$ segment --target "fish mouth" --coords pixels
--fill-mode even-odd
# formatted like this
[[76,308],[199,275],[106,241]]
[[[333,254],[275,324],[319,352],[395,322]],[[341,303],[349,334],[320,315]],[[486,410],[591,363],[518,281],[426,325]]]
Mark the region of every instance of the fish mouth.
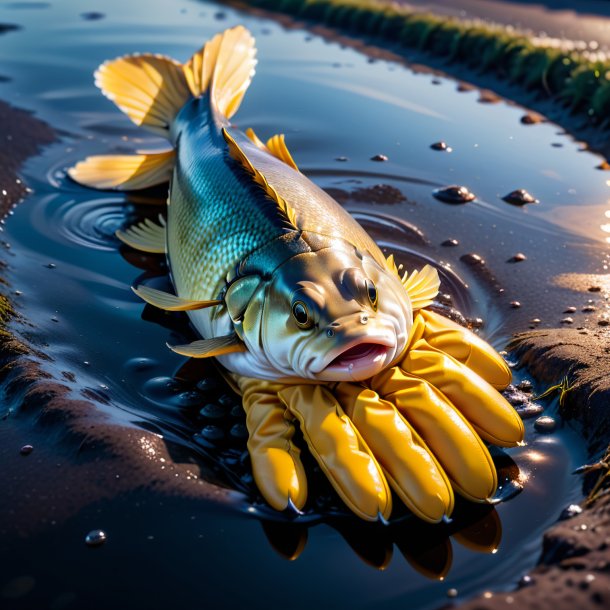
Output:
[[346,377],[353,379],[365,379],[379,372],[389,361],[395,346],[381,340],[374,341],[368,338],[364,340],[360,340],[346,346],[337,354],[335,353],[332,359],[321,372],[326,379],[336,375],[338,381]]

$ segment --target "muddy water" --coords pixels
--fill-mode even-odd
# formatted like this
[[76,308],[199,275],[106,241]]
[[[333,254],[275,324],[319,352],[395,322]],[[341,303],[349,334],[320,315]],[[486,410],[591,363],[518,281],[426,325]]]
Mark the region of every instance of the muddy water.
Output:
[[[600,293],[580,294],[551,282],[554,276],[568,273],[607,274],[608,173],[594,168],[601,162],[550,124],[522,125],[523,109],[502,103],[479,104],[477,91],[459,92],[454,81],[368,58],[299,30],[287,32],[276,24],[199,1],[128,3],[112,0],[100,6],[68,3],[10,3],[0,6],[0,21],[24,26],[0,39],[0,97],[35,112],[62,134],[62,141],[28,163],[22,174],[34,192],[4,223],[8,276],[16,304],[32,323],[27,336],[51,358],[44,368],[69,384],[73,397],[87,397],[105,419],[123,429],[153,431],[198,477],[239,492],[231,506],[194,501],[177,493],[160,500],[153,483],[81,504],[61,519],[48,519],[48,505],[33,483],[27,501],[40,507],[30,533],[16,532],[2,524],[0,599],[9,606],[106,607],[114,598],[134,606],[281,607],[306,608],[315,605],[358,608],[439,607],[453,588],[459,600],[488,589],[511,589],[538,558],[541,533],[579,493],[578,481],[566,474],[586,459],[575,433],[565,426],[551,435],[537,433],[528,419],[528,446],[495,454],[503,483],[495,509],[461,504],[452,524],[425,527],[398,510],[390,527],[362,524],[348,517],[319,476],[314,473],[314,497],[304,518],[291,522],[265,509],[252,484],[245,445],[244,421],[237,400],[211,370],[201,370],[164,347],[193,338],[183,316],[161,314],[137,300],[128,287],[145,279],[161,288],[167,281],[162,258],[137,254],[118,244],[113,231],[159,212],[164,193],[128,196],[87,191],[66,179],[65,168],[88,154],[149,149],[161,143],[132,126],[93,86],[91,72],[101,61],[127,52],[155,51],[183,60],[210,35],[238,22],[247,25],[258,39],[259,70],[236,121],[240,127],[252,127],[263,137],[282,130],[303,172],[332,192],[389,252],[408,267],[428,262],[438,267],[444,282],[438,308],[469,323],[500,350],[512,332],[527,328],[532,318],[555,327],[572,305],[575,325],[604,310]],[[57,461],[57,489],[82,467],[78,457],[66,451],[61,435],[48,435],[31,414],[14,413],[4,404],[2,430],[5,466],[13,479],[32,475],[32,462],[22,471],[24,460]],[[472,202],[452,205],[438,201],[433,192],[451,185],[466,186],[477,196]],[[523,187],[541,203],[516,208],[500,198]],[[95,550],[84,545],[87,532],[102,527],[108,542]],[[35,438],[33,454],[19,456],[19,448]],[[590,298],[598,305],[595,314],[580,312]],[[128,477],[129,461],[124,458],[119,476]],[[432,147],[444,140],[452,152]],[[157,460],[160,475],[170,464]],[[507,262],[521,252],[525,260]]]

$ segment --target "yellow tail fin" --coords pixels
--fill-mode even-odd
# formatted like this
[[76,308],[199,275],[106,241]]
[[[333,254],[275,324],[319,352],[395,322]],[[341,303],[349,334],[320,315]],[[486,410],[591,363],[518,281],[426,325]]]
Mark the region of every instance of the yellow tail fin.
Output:
[[203,46],[184,66],[184,74],[191,93],[196,97],[200,96],[210,89],[212,101],[223,116],[230,119],[238,109],[254,74],[256,49],[254,39],[248,30],[242,26],[238,26],[218,34]]
[[111,100],[138,125],[169,139],[169,130],[172,122],[178,112],[190,97],[190,93],[181,64],[169,58],[160,55],[142,54],[121,57],[101,65],[95,73],[95,82],[107,98]]

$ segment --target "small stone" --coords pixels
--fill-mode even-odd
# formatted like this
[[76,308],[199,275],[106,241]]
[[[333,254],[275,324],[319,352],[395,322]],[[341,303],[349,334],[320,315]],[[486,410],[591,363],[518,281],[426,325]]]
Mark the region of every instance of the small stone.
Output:
[[531,125],[540,123],[544,121],[543,117],[541,115],[534,113],[527,113],[521,117],[520,122],[525,125]]
[[371,157],[372,162],[373,161],[380,162],[385,162],[389,160],[387,156],[383,154],[378,154]]
[[442,141],[439,141],[434,143],[430,145],[430,148],[437,151],[452,152],[452,148],[448,146],[446,142]]
[[447,239],[441,243],[441,246],[446,247],[455,247],[459,245],[459,241],[457,239],[452,238],[448,239]]
[[524,575],[519,581],[518,586],[520,587],[524,587],[532,585],[535,581],[532,577],[528,575]]
[[471,328],[477,329],[482,328],[484,324],[484,320],[481,318],[476,317],[478,318],[468,318],[468,327]]
[[557,427],[557,423],[555,419],[549,416],[541,416],[534,422],[534,426],[537,431],[543,433],[550,433],[554,431]]
[[596,292],[601,292],[601,288],[600,286],[592,285],[594,286],[590,286],[588,289],[589,292],[593,292],[598,293]]
[[54,269],[56,268],[56,264],[52,263],[49,263],[45,266],[50,269]]
[[452,304],[453,300],[451,294],[445,293],[440,293],[437,298],[438,300],[441,304],[450,306]]
[[531,393],[533,390],[533,386],[531,381],[527,380],[523,380],[515,387],[521,391],[527,393]]
[[533,325],[539,325],[541,323],[541,319],[537,318],[534,318],[530,320],[530,324]]
[[569,313],[567,314],[575,313],[577,310],[577,308],[572,306],[568,307],[562,312],[565,313]]
[[573,318],[568,316],[568,317],[563,318],[561,321],[562,324],[572,324],[574,323],[574,319]]
[[610,325],[610,320],[607,318],[603,317],[599,319],[598,320],[598,325],[601,326],[605,327]]
[[510,307],[516,309],[521,307],[521,303],[518,301],[511,301],[510,303]]
[[596,165],[596,169],[604,171],[609,171],[610,169],[610,163],[607,163],[609,162],[605,160],[597,166]]
[[339,162],[347,162],[349,160],[348,157],[344,156],[340,156],[335,158],[335,160]]
[[518,189],[509,193],[501,198],[507,203],[518,206],[522,206],[528,204],[540,203],[539,201],[532,196],[529,192],[524,189]]
[[226,408],[222,406],[212,403],[207,403],[200,411],[200,416],[210,419],[220,419],[224,417],[227,413]]
[[460,260],[472,266],[485,266],[485,260],[479,255],[475,253],[468,253],[461,256]]
[[222,429],[217,426],[209,425],[203,428],[200,433],[203,438],[209,441],[221,441],[224,437],[224,433]]
[[590,304],[584,306],[581,311],[587,313],[596,311],[597,309],[594,305],[590,305]]
[[22,446],[20,450],[20,454],[24,456],[30,455],[34,449],[32,445],[27,444],[23,446]]
[[534,403],[528,403],[524,405],[516,407],[516,411],[522,419],[529,419],[540,416],[544,409],[541,405]]
[[248,431],[245,425],[240,423],[236,423],[238,424],[233,425],[230,431],[231,437],[238,440],[244,440],[248,438]]
[[562,510],[559,519],[564,520],[569,519],[582,513],[582,507],[576,504],[571,504]]
[[514,255],[510,258],[509,258],[507,262],[514,263],[521,262],[527,259],[526,255],[520,252]]
[[92,547],[96,547],[101,545],[105,543],[107,539],[106,533],[100,529],[96,529],[98,530],[93,530],[88,533],[85,538],[85,542],[88,546]]
[[457,597],[458,593],[458,590],[454,588],[451,588],[447,590],[447,597],[452,598],[453,598]]
[[438,189],[433,192],[433,196],[437,199],[446,203],[455,204],[463,204],[474,200],[476,197],[466,186],[451,185],[444,188]]

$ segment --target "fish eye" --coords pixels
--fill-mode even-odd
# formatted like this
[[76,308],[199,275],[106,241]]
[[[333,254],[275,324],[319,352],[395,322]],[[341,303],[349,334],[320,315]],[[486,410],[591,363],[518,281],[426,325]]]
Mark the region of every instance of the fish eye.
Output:
[[292,306],[292,312],[293,316],[296,321],[297,325],[302,329],[308,329],[312,327],[313,323],[306,305],[303,301],[295,301]]
[[377,309],[378,303],[378,292],[376,287],[373,281],[368,278],[365,282],[365,286],[370,303],[374,311],[378,310]]

